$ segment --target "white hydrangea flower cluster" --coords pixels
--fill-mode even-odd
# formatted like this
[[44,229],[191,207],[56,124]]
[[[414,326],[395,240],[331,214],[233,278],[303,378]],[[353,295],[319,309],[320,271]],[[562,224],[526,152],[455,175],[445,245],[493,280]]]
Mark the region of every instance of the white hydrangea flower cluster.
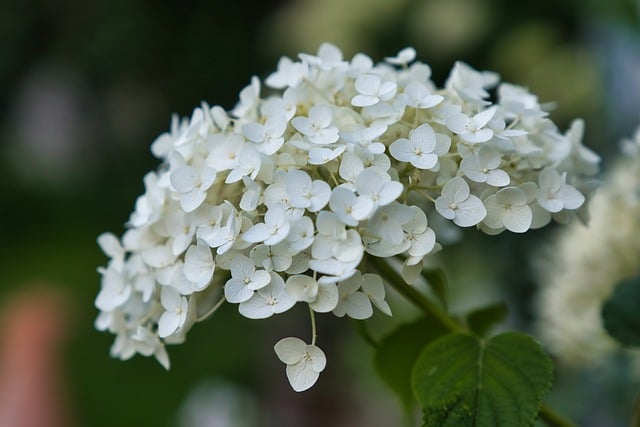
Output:
[[[170,132],[161,135],[150,148],[163,164],[145,177],[146,192],[138,199],[122,240],[104,233],[98,243],[111,259],[102,272],[102,288],[95,302],[100,312],[96,327],[116,334],[112,354],[125,360],[135,354],[154,355],[165,368],[169,365],[164,345],[182,341],[193,324],[215,310],[223,301],[237,304],[240,314],[257,320],[287,311],[298,302],[308,304],[312,315],[313,341],[308,345],[294,338],[279,342],[276,352],[288,366],[289,379],[296,390],[310,388],[325,365],[324,353],[316,347],[314,313],[329,313],[364,320],[373,314],[372,305],[390,316],[382,278],[367,270],[367,257],[402,257],[404,278],[421,269],[424,258],[440,249],[426,215],[436,212],[460,227],[476,226],[491,235],[507,230],[519,233],[548,224],[552,217],[566,221],[586,200],[580,189],[583,177],[597,172],[599,158],[580,144],[580,135],[560,133],[536,99],[526,89],[499,81],[496,73],[476,71],[462,62],[456,63],[443,89],[432,83],[430,66],[415,60],[416,50],[408,48],[378,64],[362,53],[347,61],[337,47],[324,43],[316,55],[300,54],[298,62],[284,57],[264,83],[274,91],[265,97],[262,83],[255,76],[241,92],[239,104],[227,114],[221,107],[201,105],[188,120],[173,120]],[[497,102],[491,102],[489,90],[497,88]]]

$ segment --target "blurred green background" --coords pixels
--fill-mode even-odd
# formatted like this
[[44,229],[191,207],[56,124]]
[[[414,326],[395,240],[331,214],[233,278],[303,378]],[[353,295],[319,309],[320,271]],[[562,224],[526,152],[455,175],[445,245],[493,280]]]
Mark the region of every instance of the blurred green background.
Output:
[[[283,368],[272,353],[272,344],[287,334],[308,335],[295,319],[305,314],[300,311],[263,322],[247,321],[228,305],[206,323],[195,326],[184,345],[168,347],[173,369],[166,373],[155,361],[138,357],[124,363],[108,356],[113,337],[92,328],[97,311],[92,304],[100,283],[96,268],[106,262],[95,241],[103,230],[121,234],[137,196],[143,192],[142,175],[158,166],[149,149],[150,142],[167,128],[173,111],[184,117],[203,101],[230,109],[252,75],[266,77],[281,55],[315,51],[322,41],[335,42],[348,57],[361,50],[377,61],[409,45],[417,47],[419,59],[432,65],[435,83],[442,85],[454,60],[464,60],[478,69],[496,70],[505,80],[529,87],[544,102],[557,102],[552,117],[563,130],[575,116],[586,118],[586,143],[608,159],[616,152],[616,140],[631,133],[640,118],[639,1],[501,0],[296,0],[155,2],[139,0],[86,1],[66,0],[57,2],[4,0],[0,5],[0,228],[0,301],[43,282],[62,291],[69,299],[69,338],[65,343],[63,373],[75,426],[132,426],[217,425],[197,422],[198,414],[229,412],[234,425],[311,425],[378,426],[393,425],[399,416],[396,402],[374,376],[370,354],[347,320],[321,319],[322,333],[330,336],[326,348],[332,367],[310,393],[299,395],[289,391]],[[522,313],[512,322],[526,330],[531,319],[530,299],[534,288],[523,258],[530,244],[547,238],[546,230],[505,249],[506,236],[490,239],[472,238],[464,253],[474,253],[472,244],[488,245],[506,262],[488,270],[482,257],[475,261],[494,285],[486,296],[506,296]],[[598,395],[583,390],[571,398],[557,394],[554,399],[584,425],[596,425],[631,399],[614,395],[599,412],[584,404]],[[484,287],[457,303],[476,305]],[[520,276],[517,285],[501,286],[516,272]],[[617,392],[614,379],[604,385],[595,383]]]

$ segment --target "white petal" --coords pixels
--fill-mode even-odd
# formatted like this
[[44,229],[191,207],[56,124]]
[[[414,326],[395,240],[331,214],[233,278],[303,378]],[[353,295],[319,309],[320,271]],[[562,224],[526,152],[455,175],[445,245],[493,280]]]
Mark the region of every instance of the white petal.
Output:
[[565,183],[560,189],[557,194],[557,197],[563,201],[564,207],[566,209],[576,209],[580,207],[585,201],[585,197],[574,187]]
[[468,132],[467,128],[467,124],[470,122],[470,118],[464,114],[460,113],[450,115],[445,118],[445,123],[448,128],[453,132],[457,134],[464,134]]
[[255,243],[263,241],[271,236],[271,227],[270,227],[263,223],[257,223],[243,234],[242,239],[248,242]]
[[486,180],[487,184],[497,187],[502,187],[508,185],[510,182],[510,177],[504,170],[500,169],[496,169],[488,171],[487,178]]
[[360,94],[365,95],[376,95],[380,87],[381,81],[380,77],[374,74],[360,74],[356,79],[354,84],[355,88]]
[[561,175],[554,169],[549,167],[542,170],[539,175],[538,179],[540,188],[547,189],[552,192],[557,192],[562,184]]
[[438,156],[434,154],[427,153],[423,153],[420,157],[415,157],[411,160],[411,164],[417,168],[427,170],[434,168],[438,163]]
[[271,279],[269,272],[262,270],[257,270],[252,276],[249,285],[248,283],[248,288],[253,290],[257,290],[262,288],[266,286],[270,283]]
[[286,371],[287,377],[293,389],[298,392],[304,391],[312,387],[319,377],[319,373],[313,370],[309,361],[301,360],[300,362],[293,364],[287,365]]
[[483,127],[493,118],[496,113],[497,109],[496,107],[491,107],[475,115],[472,119],[477,129],[479,129]]
[[399,197],[403,193],[404,188],[401,182],[395,181],[389,181],[384,183],[379,193],[378,202],[382,206],[387,205]]
[[170,176],[170,180],[172,185],[177,191],[181,193],[185,193],[191,191],[197,184],[199,180],[199,176],[197,172],[194,168],[188,167],[182,167],[172,172]]
[[383,282],[381,277],[376,274],[366,273],[368,274],[363,275],[362,290],[366,295],[372,299],[383,299],[385,296],[385,290]]
[[305,348],[306,353],[310,356],[311,359],[312,369],[317,372],[321,372],[325,369],[326,365],[326,358],[324,352],[318,347],[314,345],[307,345]]
[[413,145],[410,141],[404,138],[401,138],[392,143],[389,148],[390,154],[397,160],[404,162],[409,162],[415,157],[415,153]]
[[502,220],[504,225],[507,230],[517,233],[524,233],[530,228],[533,216],[531,209],[527,204],[523,206],[512,206],[508,211],[503,214]]
[[265,137],[265,127],[257,123],[250,122],[242,125],[242,134],[248,139],[253,142],[258,143],[264,141]]
[[239,312],[244,316],[251,319],[262,319],[270,317],[274,314],[271,306],[267,304],[267,301],[261,295],[256,292],[249,300],[240,303],[239,308]]
[[165,311],[161,316],[158,321],[158,336],[161,338],[165,338],[172,334],[179,328],[180,324],[180,318],[175,312],[169,311]]
[[467,227],[476,225],[483,220],[486,215],[486,210],[481,200],[475,196],[471,195],[464,201],[459,203],[455,214],[454,223],[462,227]]
[[111,233],[102,233],[97,240],[98,244],[103,252],[108,256],[112,258],[115,258],[123,256],[123,249],[121,246],[119,241],[115,235]]
[[380,100],[377,96],[363,95],[357,95],[352,98],[351,103],[353,106],[360,107],[367,107],[372,106],[377,104],[381,101]]
[[320,282],[318,285],[318,290],[316,299],[310,304],[311,308],[316,312],[325,313],[330,311],[334,309],[338,303],[339,295],[338,290],[336,285],[332,283],[328,283]]
[[185,256],[184,269],[184,273],[185,277],[196,284],[198,289],[201,289],[208,285],[213,276],[215,267],[211,250],[207,245],[199,241],[196,246],[190,246]]
[[204,201],[206,197],[206,192],[196,188],[196,189],[182,195],[180,199],[180,204],[183,209],[187,212],[191,212],[198,208]]
[[249,300],[254,294],[253,290],[249,289],[247,285],[241,279],[231,278],[226,283],[224,287],[224,294],[227,301],[231,303],[241,303]]
[[286,292],[298,301],[308,302],[309,303],[315,301],[318,296],[319,288],[318,283],[312,277],[304,275],[295,275],[290,277],[289,277],[286,283]]
[[278,358],[285,364],[293,364],[299,362],[303,358],[307,344],[301,339],[294,337],[288,337],[282,339],[275,344],[274,350]]
[[347,181],[351,182],[355,182],[357,177],[364,169],[362,161],[358,156],[349,152],[347,152],[342,156],[339,171],[339,175]]
[[326,182],[319,180],[315,180],[311,187],[311,193],[310,206],[307,207],[310,212],[316,212],[320,210],[325,207],[329,200],[331,196],[331,188]]
[[493,132],[491,129],[485,128],[474,132],[462,134],[461,137],[466,141],[473,144],[478,143],[486,142],[490,140],[493,136]]
[[341,300],[339,307],[340,307],[345,311],[348,316],[354,319],[361,320],[367,319],[373,315],[373,311],[371,303],[368,297],[361,292],[356,292]]
[[178,292],[173,288],[168,286],[162,287],[161,298],[161,303],[163,307],[167,310],[175,310],[181,306],[182,302],[182,298]]

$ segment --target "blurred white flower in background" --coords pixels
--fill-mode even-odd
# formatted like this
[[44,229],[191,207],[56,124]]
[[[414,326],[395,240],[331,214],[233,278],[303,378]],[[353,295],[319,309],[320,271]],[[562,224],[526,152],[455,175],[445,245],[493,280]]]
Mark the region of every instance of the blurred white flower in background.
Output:
[[[538,319],[537,332],[552,354],[567,366],[587,366],[600,364],[622,347],[604,331],[601,315],[602,307],[618,283],[637,275],[640,267],[640,156],[640,128],[632,138],[622,141],[622,153],[590,203],[590,221],[587,227],[576,223],[568,226],[560,233],[552,246],[548,248],[550,254],[538,266],[541,289],[537,300]],[[553,172],[547,172],[547,178],[540,177],[546,183],[541,202],[552,211],[557,207],[577,202],[581,194],[563,189],[563,180]],[[556,199],[547,201],[548,188],[555,189]],[[640,362],[640,352],[635,351],[636,359]]]
[[265,424],[260,421],[261,413],[257,398],[246,390],[237,385],[219,380],[210,380],[202,383],[188,393],[178,412],[177,425],[181,427],[253,427]]

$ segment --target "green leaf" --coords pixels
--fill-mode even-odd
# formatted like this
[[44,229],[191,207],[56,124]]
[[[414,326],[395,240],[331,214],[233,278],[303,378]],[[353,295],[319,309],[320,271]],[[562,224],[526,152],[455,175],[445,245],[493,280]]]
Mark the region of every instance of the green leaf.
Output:
[[505,319],[508,313],[508,308],[506,304],[502,302],[498,302],[472,311],[467,316],[467,324],[470,330],[479,336],[483,337],[488,333],[491,328]]
[[444,271],[440,268],[436,269],[423,269],[421,274],[431,289],[435,296],[441,303],[444,309],[447,310],[447,306],[448,302],[447,297],[447,290],[448,284],[446,275]]
[[383,380],[399,397],[407,411],[412,409],[414,402],[410,379],[413,366],[425,345],[447,333],[446,329],[439,323],[429,318],[422,318],[414,322],[400,326],[394,331],[382,339],[375,353],[374,362],[377,372]]
[[604,303],[602,311],[602,318],[606,331],[621,344],[627,346],[640,346],[640,277],[623,282],[617,286],[611,297]]
[[426,347],[419,357],[412,373],[412,384],[415,395],[423,410],[425,426],[477,427],[484,426],[524,426],[533,425],[538,413],[542,397],[550,390],[553,378],[553,365],[538,343],[528,336],[520,333],[510,332],[485,340],[472,335],[463,333],[452,334],[438,339]]

